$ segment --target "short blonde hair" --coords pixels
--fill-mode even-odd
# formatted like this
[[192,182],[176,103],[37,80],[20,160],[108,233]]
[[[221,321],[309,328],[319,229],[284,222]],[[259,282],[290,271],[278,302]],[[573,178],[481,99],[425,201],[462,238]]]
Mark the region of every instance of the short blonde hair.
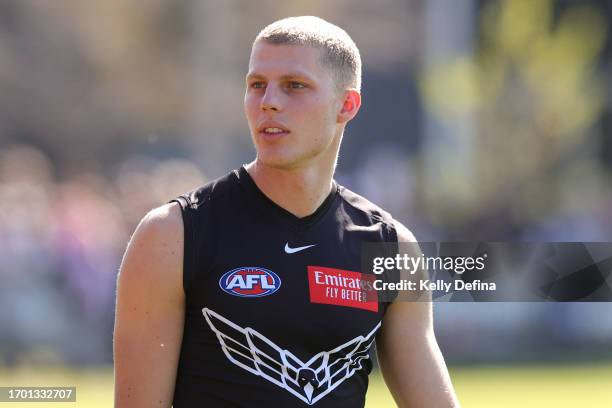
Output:
[[337,88],[340,92],[348,88],[361,89],[361,60],[358,48],[349,35],[341,28],[318,17],[312,16],[288,17],[287,18],[276,21],[264,28],[255,38],[254,45],[260,42],[283,45],[302,45],[311,46],[321,49],[321,63],[332,70]]

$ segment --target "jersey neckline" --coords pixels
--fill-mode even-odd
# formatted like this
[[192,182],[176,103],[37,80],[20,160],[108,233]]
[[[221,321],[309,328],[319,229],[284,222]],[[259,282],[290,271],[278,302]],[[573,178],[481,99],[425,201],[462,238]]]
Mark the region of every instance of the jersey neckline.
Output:
[[282,219],[295,226],[307,228],[318,222],[327,212],[338,195],[338,184],[332,179],[332,188],[329,194],[318,208],[310,215],[303,217],[299,217],[279,205],[262,192],[243,165],[235,172],[240,184],[254,197],[256,202],[262,207],[268,210]]

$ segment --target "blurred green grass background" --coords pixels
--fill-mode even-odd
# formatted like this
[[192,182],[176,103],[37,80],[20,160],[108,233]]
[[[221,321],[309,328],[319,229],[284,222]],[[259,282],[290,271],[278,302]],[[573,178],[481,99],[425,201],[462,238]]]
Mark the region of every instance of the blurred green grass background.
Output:
[[[553,407],[557,408],[572,407],[590,408],[612,407],[612,363],[602,364],[559,365],[542,365],[455,367],[450,368],[452,378],[463,408],[505,407],[540,408]],[[77,403],[0,403],[0,407],[24,408],[31,405],[36,408],[55,407],[107,408],[113,405],[113,385],[112,368],[80,369],[45,367],[25,367],[7,370],[0,367],[0,386],[77,386]],[[367,408],[395,407],[380,375],[376,373],[371,376],[371,381],[366,404]]]

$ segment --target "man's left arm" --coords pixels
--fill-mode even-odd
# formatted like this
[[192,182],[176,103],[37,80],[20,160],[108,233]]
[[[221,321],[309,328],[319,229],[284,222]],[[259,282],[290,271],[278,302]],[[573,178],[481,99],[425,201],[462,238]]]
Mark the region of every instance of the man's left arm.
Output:
[[[396,402],[400,408],[414,407],[447,408],[460,406],[454,391],[446,365],[434,335],[432,305],[430,295],[425,293],[426,298],[411,301],[397,299],[388,307],[379,333],[376,340],[379,363],[384,379]],[[399,242],[416,242],[415,238],[405,226],[395,220]]]

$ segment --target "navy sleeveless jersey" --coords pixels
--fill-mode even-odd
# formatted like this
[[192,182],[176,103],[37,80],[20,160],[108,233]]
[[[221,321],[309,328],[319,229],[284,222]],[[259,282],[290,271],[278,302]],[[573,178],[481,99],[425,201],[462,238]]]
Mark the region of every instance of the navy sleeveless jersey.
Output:
[[334,182],[332,191],[316,212],[300,219],[277,205],[261,192],[245,169],[241,167],[222,178],[175,200],[181,207],[185,230],[183,283],[186,296],[186,314],[173,403],[174,408],[217,407],[364,407],[374,339],[388,304],[364,296],[359,289],[373,275],[361,270],[361,243],[366,242],[398,241],[391,216],[365,199]]

